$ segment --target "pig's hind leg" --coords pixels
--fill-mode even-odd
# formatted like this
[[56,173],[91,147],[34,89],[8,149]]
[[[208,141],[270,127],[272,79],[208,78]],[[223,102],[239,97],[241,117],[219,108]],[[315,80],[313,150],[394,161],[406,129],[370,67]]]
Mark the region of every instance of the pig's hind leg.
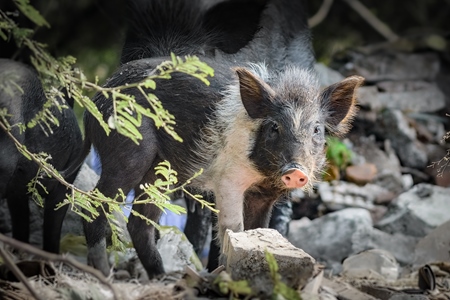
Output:
[[[151,224],[147,223],[147,221],[131,213],[127,226],[132,241],[137,254],[150,279],[156,276],[164,273],[164,268],[161,257],[156,247],[156,228]],[[158,222],[162,212],[160,208],[153,204],[134,204],[133,209],[134,211],[156,223]],[[154,175],[155,171],[151,168],[142,183],[154,183]]]
[[[104,196],[114,198],[118,192],[120,187],[126,196],[132,188],[137,188],[147,173],[153,171],[151,168],[156,157],[157,149],[155,142],[154,133],[150,128],[143,134],[144,138],[138,146],[130,140],[120,135],[110,136],[108,141],[101,141],[94,144],[100,156],[102,164],[102,173],[96,187]],[[108,224],[105,214],[99,209],[100,214],[91,222],[84,221],[84,228],[88,249],[88,263],[103,272],[103,274],[108,275],[110,270],[106,252],[106,240]],[[105,211],[108,211],[107,204],[104,204]],[[145,128],[147,124],[143,124],[141,128]]]

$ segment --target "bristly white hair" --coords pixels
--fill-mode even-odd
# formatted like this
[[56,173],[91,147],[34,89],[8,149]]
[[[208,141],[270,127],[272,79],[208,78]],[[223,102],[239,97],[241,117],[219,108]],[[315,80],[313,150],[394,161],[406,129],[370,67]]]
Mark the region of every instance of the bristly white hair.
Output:
[[264,60],[263,62],[255,63],[247,63],[247,68],[254,74],[267,83],[270,83],[275,77],[273,73],[269,72],[269,70],[268,66]]
[[[249,117],[242,103],[238,84],[234,83],[229,86],[223,93],[223,99],[218,103],[213,116],[210,119],[207,125],[203,130],[202,137],[197,143],[197,148],[201,152],[197,153],[198,160],[190,167],[194,170],[201,168],[205,169],[201,177],[213,177],[215,174],[208,174],[216,169],[215,163],[224,163],[217,160],[223,151],[235,159],[234,163],[246,165],[250,168],[253,168],[249,165],[248,155],[251,150],[254,143],[257,128],[258,128],[262,120],[254,120]],[[204,179],[209,180],[205,178],[201,180],[204,184]]]
[[313,69],[305,68],[300,68],[296,66],[288,66],[277,76],[273,85],[277,93],[283,97],[287,99],[291,99],[301,97],[310,101],[315,101],[320,93],[320,85],[318,77],[316,73]]

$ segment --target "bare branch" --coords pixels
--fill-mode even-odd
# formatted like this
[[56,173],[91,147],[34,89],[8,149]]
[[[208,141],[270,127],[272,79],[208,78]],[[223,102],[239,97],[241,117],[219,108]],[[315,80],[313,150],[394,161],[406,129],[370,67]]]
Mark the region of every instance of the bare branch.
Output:
[[331,7],[334,1],[335,0],[324,0],[321,6],[314,16],[308,19],[308,24],[310,28],[312,28],[316,26],[322,22],[328,14]]
[[43,300],[30,285],[26,277],[12,260],[6,252],[1,246],[0,248],[0,256],[2,257],[5,264],[16,277],[18,279],[23,283],[26,288],[33,297],[38,300]]
[[[93,268],[87,265],[81,263],[69,257],[57,254],[50,253],[39,249],[35,247],[6,236],[0,233],[0,241],[11,246],[16,249],[19,249],[52,262],[59,262],[67,264],[93,276],[97,279],[103,284],[110,288],[113,294],[113,299],[118,299],[118,294],[113,284],[110,283],[100,271]],[[14,272],[12,268],[11,271]]]
[[399,39],[398,35],[393,32],[388,26],[379,19],[366,7],[362,3],[357,0],[343,0],[352,8],[366,21],[379,33],[384,37],[390,42],[393,42]]

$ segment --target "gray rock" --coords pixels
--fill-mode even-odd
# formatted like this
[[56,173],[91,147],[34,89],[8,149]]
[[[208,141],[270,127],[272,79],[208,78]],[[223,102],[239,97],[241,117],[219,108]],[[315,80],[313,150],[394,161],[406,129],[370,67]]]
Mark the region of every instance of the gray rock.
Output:
[[378,90],[384,93],[395,93],[413,91],[421,90],[426,89],[433,85],[435,84],[433,84],[425,81],[415,80],[402,80],[398,81],[381,81],[376,83],[376,88],[377,86]]
[[394,256],[390,252],[379,249],[369,249],[350,256],[343,261],[343,271],[340,275],[347,278],[364,279],[362,278],[368,278],[382,280],[388,280],[392,281],[397,279],[399,275],[399,266]]
[[385,232],[392,234],[396,233],[416,237],[423,237],[430,233],[434,228],[450,219],[450,209],[448,202],[450,192],[450,188],[445,188],[427,184],[420,184],[415,186],[410,190],[400,195],[389,207],[388,211],[385,215],[375,226],[377,228]]
[[449,220],[450,220],[450,207],[449,203],[450,195],[450,187],[448,188],[441,187],[429,184],[422,183],[415,186],[413,188],[399,196],[395,203],[399,207],[405,208],[413,212],[417,217],[430,226],[435,227],[440,225]]
[[434,262],[441,261],[446,262],[450,261],[450,254],[449,250],[450,240],[450,222],[449,220],[435,229],[429,234],[425,237],[419,241],[415,249],[415,254],[414,265],[418,266]]
[[332,183],[326,182],[322,182],[318,184],[318,191],[325,206],[331,210],[336,210],[349,207],[365,208],[371,211],[374,207],[374,202],[383,202],[387,199],[392,199],[395,195],[388,190],[380,186],[373,184],[368,184],[361,186],[352,183],[341,181],[333,181]]
[[237,233],[227,230],[225,235],[223,252],[227,258],[226,271],[231,274],[233,280],[240,280],[244,279],[248,280],[252,287],[258,291],[266,295],[271,295],[273,288],[273,281],[270,275],[268,264],[265,257],[266,250],[273,254],[277,262],[282,280],[289,286],[296,289],[303,286],[310,279],[313,274],[315,260],[309,255],[302,250],[295,247],[277,231],[273,229],[265,229],[261,228]]
[[427,86],[417,90],[411,91],[383,93],[378,93],[377,101],[376,105],[378,109],[386,108],[397,109],[406,112],[435,112],[445,107],[445,97],[441,90],[434,84],[428,84]]
[[413,168],[422,169],[426,167],[428,162],[428,159],[425,147],[416,138],[416,133],[414,128],[410,127],[408,120],[400,110],[393,110],[387,109],[380,114],[379,118],[377,131],[379,136],[385,139],[389,139],[399,158],[404,166]]
[[393,234],[396,233],[402,234],[415,237],[423,237],[429,233],[434,228],[427,224],[422,220],[416,216],[413,212],[408,209],[404,207],[401,208],[393,204],[388,210],[384,217],[375,225],[375,227],[387,233]]
[[384,144],[384,151],[380,149],[375,141],[374,135],[369,137],[360,137],[357,141],[353,141],[353,149],[359,156],[363,156],[366,162],[374,164],[378,171],[377,176],[373,183],[386,189],[395,194],[400,194],[404,189],[402,178],[400,161],[390,145],[390,141],[386,140]]
[[184,272],[187,265],[199,272],[202,268],[202,264],[195,252],[191,243],[187,239],[183,232],[181,232],[178,228],[171,226],[161,226],[160,232],[161,236],[157,243],[156,247],[161,255],[164,267],[166,272],[169,273]]
[[371,110],[378,111],[382,109],[383,108],[381,104],[378,99],[378,96],[379,92],[377,87],[375,86],[363,86],[357,89],[358,96],[357,94],[358,104],[360,105],[368,108]]
[[[366,107],[373,111],[380,111],[387,108],[400,110],[404,112],[413,113],[418,113],[435,112],[445,107],[445,96],[436,84],[420,81],[406,81],[394,82],[382,82],[377,84],[377,86],[365,86],[360,88],[358,92],[358,103],[362,106]],[[380,93],[380,89],[386,90]]]
[[440,61],[437,53],[393,53],[379,52],[369,55],[356,52],[351,52],[349,61],[340,72],[345,75],[356,74],[365,77],[368,82],[376,82],[390,80],[398,81],[401,80],[422,80],[431,81],[435,79],[440,69]]
[[372,219],[368,210],[360,208],[349,208],[328,214],[322,217],[315,219],[300,228],[295,225],[300,220],[295,220],[291,221],[288,239],[293,245],[304,250],[318,261],[327,264],[327,268],[332,268],[335,272],[340,271],[341,261],[346,257],[354,253],[353,244],[353,236],[357,231],[370,232],[372,229]]
[[414,261],[414,249],[419,239],[419,238],[404,235],[396,233],[394,234],[389,234],[374,228],[365,227],[358,230],[353,234],[350,243],[352,246],[352,253],[359,253],[359,252],[371,249],[381,249],[391,253],[399,263],[409,265]]

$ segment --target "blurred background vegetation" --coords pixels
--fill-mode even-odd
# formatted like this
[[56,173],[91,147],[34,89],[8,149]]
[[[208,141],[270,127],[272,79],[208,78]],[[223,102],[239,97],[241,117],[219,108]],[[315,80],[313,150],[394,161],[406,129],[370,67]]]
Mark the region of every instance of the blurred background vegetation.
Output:
[[[50,24],[50,28],[38,28],[33,39],[48,45],[49,52],[56,56],[72,55],[77,58],[77,64],[92,81],[97,75],[101,85],[118,65],[126,20],[125,0],[34,0],[30,3],[39,11]],[[450,65],[450,0],[412,0],[407,2],[368,0],[359,1],[389,27],[397,35],[414,41],[425,49],[431,45],[421,42],[431,36],[437,36],[441,40],[440,50]],[[325,19],[312,29],[314,47],[318,61],[329,64],[332,58],[347,49],[386,41],[363,17],[350,7],[346,0],[334,0]],[[0,57],[8,58],[28,62],[29,53],[22,49],[18,50],[13,41],[5,42],[0,39]],[[311,17],[317,12],[324,0],[305,0],[308,4],[308,13]],[[12,12],[17,11],[13,0],[1,0],[0,5],[0,10]],[[21,27],[33,28],[31,23],[19,14],[16,18]]]

